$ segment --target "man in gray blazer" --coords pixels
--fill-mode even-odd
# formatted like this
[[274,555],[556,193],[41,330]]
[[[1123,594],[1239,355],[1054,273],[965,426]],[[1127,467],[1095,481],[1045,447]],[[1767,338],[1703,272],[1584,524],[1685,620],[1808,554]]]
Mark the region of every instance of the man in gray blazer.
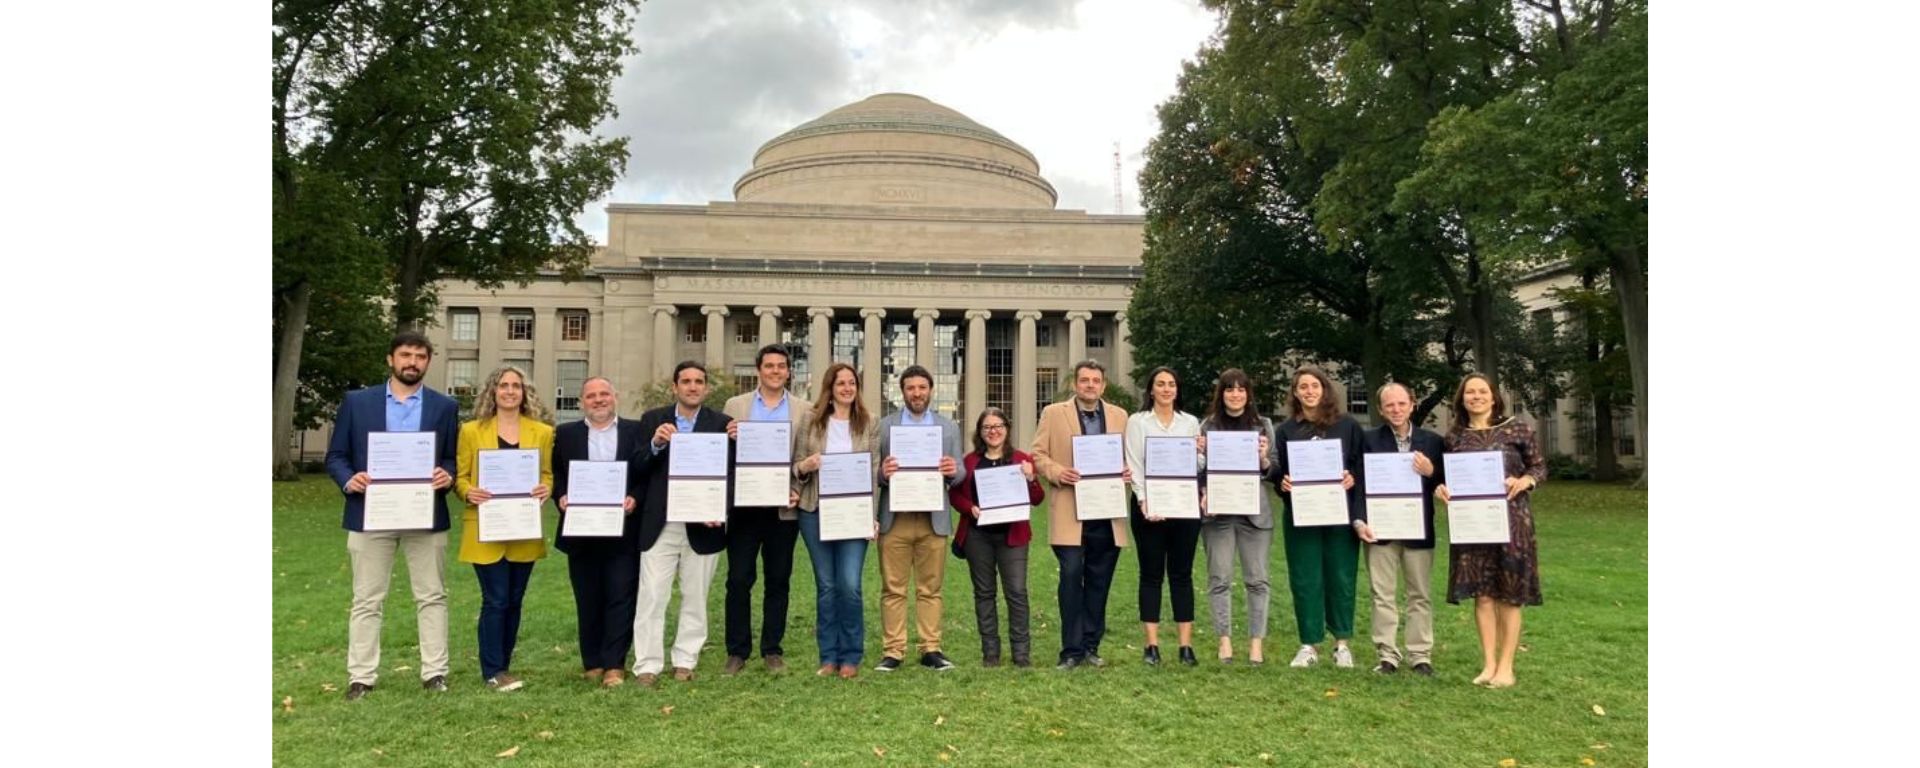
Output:
[[940,496],[939,511],[894,511],[890,482],[902,468],[891,447],[891,429],[896,426],[939,426],[942,435],[941,454],[937,466],[944,490],[963,480],[961,429],[955,422],[930,410],[934,378],[926,368],[914,364],[903,371],[898,379],[906,408],[880,420],[878,452],[883,458],[879,498],[880,561],[882,580],[883,659],[876,669],[887,673],[901,667],[907,646],[906,591],[910,580],[915,586],[915,614],[922,666],[943,671],[955,666],[940,650],[940,630],[943,604],[942,595],[948,538],[954,530],[944,491]]

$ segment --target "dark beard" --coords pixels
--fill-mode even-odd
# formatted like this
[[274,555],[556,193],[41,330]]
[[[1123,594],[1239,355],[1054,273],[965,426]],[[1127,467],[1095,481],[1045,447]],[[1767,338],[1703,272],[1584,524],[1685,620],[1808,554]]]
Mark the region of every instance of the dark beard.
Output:
[[422,380],[424,373],[423,371],[403,369],[396,369],[392,371],[393,377],[405,384],[411,386],[417,384]]

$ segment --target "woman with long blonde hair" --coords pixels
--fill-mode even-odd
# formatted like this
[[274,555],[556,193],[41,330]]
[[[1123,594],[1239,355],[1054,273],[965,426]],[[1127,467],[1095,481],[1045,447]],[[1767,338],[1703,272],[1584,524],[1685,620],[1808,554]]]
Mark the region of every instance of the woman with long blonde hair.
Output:
[[551,462],[555,436],[550,414],[524,371],[508,364],[493,371],[478,395],[473,420],[460,425],[454,492],[465,501],[459,560],[473,564],[483,597],[477,627],[482,678],[490,689],[503,692],[518,690],[525,683],[509,671],[521,616],[522,602],[535,562],[547,554],[543,538],[501,542],[481,542],[478,537],[478,507],[493,496],[477,483],[479,452],[494,449],[530,449],[539,451],[539,480],[530,494],[543,505],[553,482]]

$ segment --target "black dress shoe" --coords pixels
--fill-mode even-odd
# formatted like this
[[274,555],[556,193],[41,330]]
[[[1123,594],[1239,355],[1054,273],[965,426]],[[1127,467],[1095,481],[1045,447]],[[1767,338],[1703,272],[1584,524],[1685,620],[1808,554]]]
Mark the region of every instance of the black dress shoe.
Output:
[[1181,664],[1188,666],[1197,666],[1197,657],[1191,646],[1181,646],[1179,649],[1179,660]]
[[1158,666],[1162,660],[1157,645],[1147,645],[1143,654],[1143,659],[1146,664],[1150,666]]
[[345,693],[345,699],[349,701],[357,700],[364,697],[373,689],[373,686],[366,683],[352,682]]
[[1435,673],[1433,668],[1428,662],[1421,662],[1415,664],[1412,668],[1413,673],[1425,677],[1433,677]]
[[1394,662],[1382,659],[1372,671],[1382,674],[1393,674],[1397,672],[1398,668]]
[[1099,668],[1106,666],[1107,662],[1100,656],[1096,653],[1089,653],[1082,661],[1083,664]]
[[1076,657],[1070,656],[1060,660],[1056,667],[1057,670],[1070,670],[1082,665],[1085,663],[1081,657]]

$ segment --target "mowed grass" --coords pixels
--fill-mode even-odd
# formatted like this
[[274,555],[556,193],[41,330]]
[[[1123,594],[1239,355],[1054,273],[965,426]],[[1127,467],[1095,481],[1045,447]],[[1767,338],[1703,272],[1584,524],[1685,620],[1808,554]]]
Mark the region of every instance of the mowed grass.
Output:
[[[1144,666],[1136,594],[1139,570],[1133,549],[1123,550],[1109,605],[1105,668],[1056,672],[1050,665],[1059,648],[1056,562],[1040,530],[1029,558],[1036,669],[982,669],[965,562],[948,558],[942,645],[960,668],[940,674],[911,665],[892,675],[869,671],[880,655],[877,560],[867,556],[867,670],[855,681],[816,678],[812,573],[804,547],[798,545],[786,646],[791,672],[773,677],[755,659],[738,678],[721,678],[724,561],[711,591],[708,642],[694,683],[599,691],[581,680],[565,555],[554,551],[534,569],[513,668],[529,685],[511,695],[489,692],[479,680],[475,626],[479,597],[471,567],[448,557],[452,691],[433,695],[418,688],[416,629],[404,563],[397,565],[386,609],[381,684],[362,702],[344,702],[346,623],[351,591],[338,491],[322,476],[274,486],[273,754],[275,764],[308,766],[609,765],[836,766],[840,765],[1473,766],[1633,766],[1647,763],[1647,494],[1615,486],[1549,482],[1534,499],[1547,605],[1527,609],[1517,688],[1492,692],[1469,684],[1481,661],[1469,605],[1436,605],[1436,678],[1374,675],[1364,556],[1356,612],[1356,670],[1336,670],[1323,646],[1323,665],[1302,671],[1285,667],[1297,642],[1280,541],[1274,542],[1268,664],[1218,665],[1205,599],[1205,555],[1196,558],[1198,668],[1175,665],[1170,610],[1161,645],[1168,666]],[[1244,599],[1236,586],[1236,652],[1244,659]],[[1444,555],[1434,569],[1435,592],[1444,598]]]

